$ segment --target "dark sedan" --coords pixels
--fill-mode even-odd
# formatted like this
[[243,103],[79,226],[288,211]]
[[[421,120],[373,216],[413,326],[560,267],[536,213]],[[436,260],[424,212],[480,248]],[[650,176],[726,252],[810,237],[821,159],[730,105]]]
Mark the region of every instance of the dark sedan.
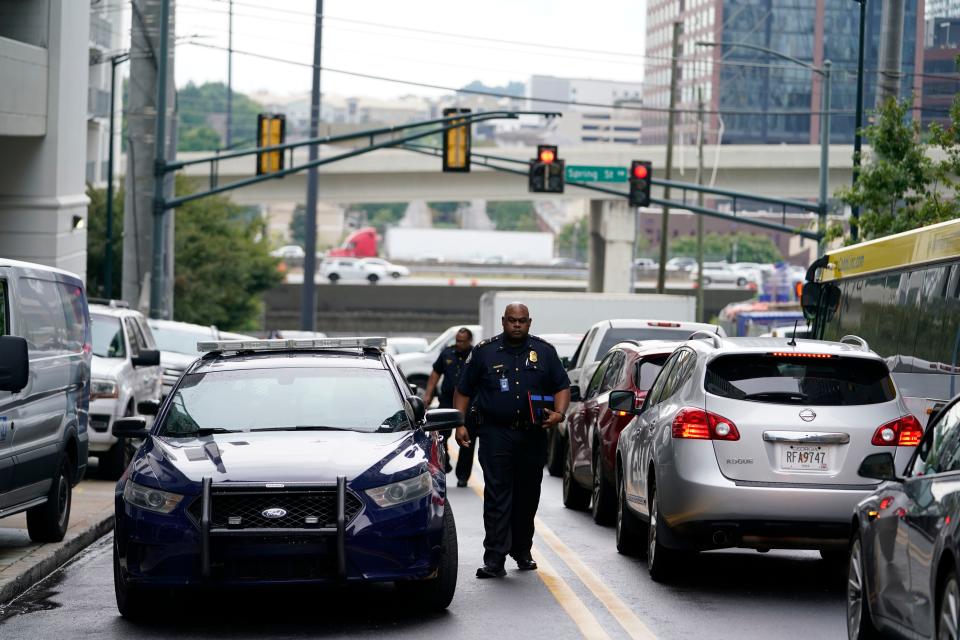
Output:
[[849,638],[854,639],[875,638],[880,631],[907,638],[957,638],[960,625],[960,530],[960,399],[959,395],[932,418],[924,436],[902,477],[896,476],[892,457],[886,453],[874,454],[865,458],[859,473],[865,477],[886,480],[871,496],[860,503],[856,508],[849,566],[847,620]]

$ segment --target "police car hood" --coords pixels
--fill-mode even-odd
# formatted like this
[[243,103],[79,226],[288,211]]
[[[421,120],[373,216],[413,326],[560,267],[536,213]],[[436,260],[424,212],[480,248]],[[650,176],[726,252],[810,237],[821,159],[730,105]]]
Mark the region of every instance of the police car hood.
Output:
[[144,454],[134,465],[134,475],[152,476],[162,484],[198,483],[206,476],[214,482],[271,482],[310,483],[333,482],[340,476],[374,486],[397,475],[406,477],[417,472],[414,468],[427,463],[422,449],[415,444],[415,432],[365,433],[350,431],[286,431],[278,432],[219,434],[197,438],[172,438],[153,436],[144,444]]

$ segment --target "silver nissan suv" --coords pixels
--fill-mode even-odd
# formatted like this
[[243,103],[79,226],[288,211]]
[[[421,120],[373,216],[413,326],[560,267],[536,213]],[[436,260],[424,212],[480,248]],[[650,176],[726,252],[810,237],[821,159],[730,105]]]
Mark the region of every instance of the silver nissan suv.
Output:
[[683,552],[733,547],[819,549],[825,559],[840,559],[849,540],[852,509],[877,486],[856,474],[865,456],[882,451],[892,452],[901,471],[922,436],[922,425],[909,412],[891,378],[886,363],[859,338],[848,336],[839,342],[769,338],[726,338],[705,334],[702,339],[691,339],[671,354],[639,410],[631,391],[612,392],[609,407],[638,414],[619,439],[617,455],[617,541],[620,551],[647,554],[649,571],[655,580],[669,580]]

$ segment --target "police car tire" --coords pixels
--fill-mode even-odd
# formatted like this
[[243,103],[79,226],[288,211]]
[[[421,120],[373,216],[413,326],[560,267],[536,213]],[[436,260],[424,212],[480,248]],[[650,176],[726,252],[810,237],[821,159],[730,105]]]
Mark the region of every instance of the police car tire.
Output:
[[455,521],[451,506],[448,501],[444,509],[443,524],[443,539],[441,557],[437,571],[436,576],[427,580],[403,582],[397,583],[410,598],[427,609],[437,611],[445,610],[452,601],[456,588],[458,568],[458,548]]
[[113,564],[115,595],[117,607],[122,617],[132,621],[142,621],[147,619],[150,605],[147,595],[143,590],[127,583],[124,579],[120,569],[119,556],[116,539],[114,539],[113,548]]
[[27,524],[29,537],[34,542],[43,543],[62,542],[68,527],[72,500],[72,491],[71,482],[72,474],[68,460],[63,456],[59,465],[57,473],[52,479],[46,502],[30,509],[26,513]]
[[563,473],[564,437],[555,427],[548,432],[548,443],[547,468],[550,475],[554,477],[562,477]]

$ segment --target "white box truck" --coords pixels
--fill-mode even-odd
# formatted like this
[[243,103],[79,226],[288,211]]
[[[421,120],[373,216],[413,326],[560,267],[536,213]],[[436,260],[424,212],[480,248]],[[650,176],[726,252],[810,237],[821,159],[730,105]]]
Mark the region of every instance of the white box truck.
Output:
[[604,320],[639,318],[655,320],[691,321],[695,319],[695,297],[678,295],[524,291],[488,291],[481,296],[479,303],[479,314],[482,339],[490,338],[502,331],[501,320],[505,306],[512,302],[522,302],[529,308],[532,321],[531,332],[535,335],[550,333],[584,333],[597,322]]

